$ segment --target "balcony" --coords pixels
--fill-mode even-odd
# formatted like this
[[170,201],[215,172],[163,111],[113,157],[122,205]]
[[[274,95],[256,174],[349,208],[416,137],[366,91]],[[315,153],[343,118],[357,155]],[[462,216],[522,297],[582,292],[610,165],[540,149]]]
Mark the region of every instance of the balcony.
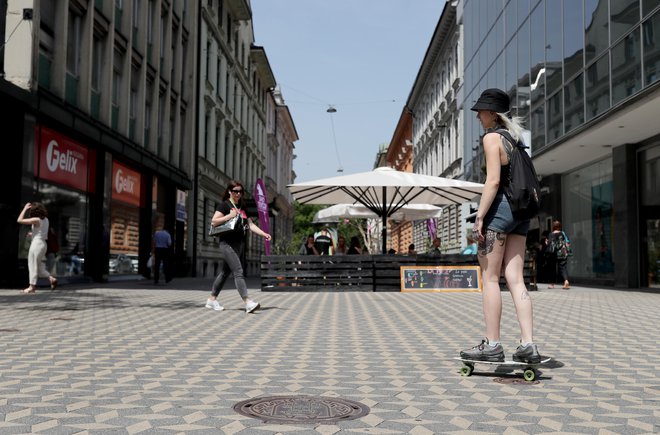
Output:
[[252,16],[250,5],[247,0],[227,0],[228,7],[233,11],[234,17],[238,20],[251,20]]

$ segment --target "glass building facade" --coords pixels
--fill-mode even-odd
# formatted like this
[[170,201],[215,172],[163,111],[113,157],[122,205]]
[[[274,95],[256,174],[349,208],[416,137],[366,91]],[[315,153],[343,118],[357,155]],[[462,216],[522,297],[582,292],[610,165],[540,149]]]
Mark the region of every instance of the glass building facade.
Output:
[[[469,110],[484,89],[495,87],[505,90],[511,97],[512,115],[522,118],[533,159],[549,192],[536,237],[555,219],[562,220],[565,228],[574,235],[576,252],[570,260],[569,273],[573,278],[624,286],[654,286],[658,284],[658,269],[654,259],[660,257],[657,230],[660,214],[656,206],[645,206],[646,197],[636,194],[653,188],[648,174],[648,156],[655,156],[660,139],[660,128],[649,125],[627,137],[620,134],[631,127],[625,114],[634,109],[649,111],[657,108],[660,91],[660,0],[462,0],[459,5],[464,37],[464,83],[462,99],[465,111],[465,177],[470,180],[483,181],[483,156],[480,144],[481,126]],[[634,275],[620,269],[625,266],[616,258],[639,259]],[[640,243],[617,243],[620,226],[630,236],[639,237]],[[617,198],[629,193],[635,203],[618,204]],[[623,178],[618,178],[618,166],[624,167]],[[558,161],[571,161],[563,168]]]

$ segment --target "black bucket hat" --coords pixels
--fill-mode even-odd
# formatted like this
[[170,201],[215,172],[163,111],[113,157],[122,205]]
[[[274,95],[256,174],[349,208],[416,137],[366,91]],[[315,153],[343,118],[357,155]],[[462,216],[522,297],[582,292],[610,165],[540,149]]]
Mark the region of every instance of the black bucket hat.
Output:
[[508,94],[501,90],[496,88],[491,88],[483,91],[475,104],[471,109],[472,111],[487,110],[499,113],[505,113],[509,111],[510,101]]

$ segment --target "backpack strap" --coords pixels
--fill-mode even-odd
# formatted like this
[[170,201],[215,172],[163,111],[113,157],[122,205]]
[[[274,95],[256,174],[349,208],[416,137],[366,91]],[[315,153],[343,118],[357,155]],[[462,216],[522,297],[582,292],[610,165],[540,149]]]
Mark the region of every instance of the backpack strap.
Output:
[[[503,146],[508,158],[510,164],[512,156],[514,149],[514,147],[518,146],[517,142],[516,142],[508,131],[504,129],[498,129],[493,132],[500,134],[507,141],[503,141]],[[507,142],[508,144],[510,146],[507,146]]]

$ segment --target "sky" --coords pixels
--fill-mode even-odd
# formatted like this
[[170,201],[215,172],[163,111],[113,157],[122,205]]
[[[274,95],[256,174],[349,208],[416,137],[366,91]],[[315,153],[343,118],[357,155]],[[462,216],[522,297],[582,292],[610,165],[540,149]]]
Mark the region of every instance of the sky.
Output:
[[[295,144],[293,168],[296,173],[295,183],[373,170],[380,143],[389,144],[443,9],[445,0],[251,0],[255,44],[264,47],[276,80],[292,116],[299,138]],[[331,105],[337,110],[334,114],[326,111]]]

